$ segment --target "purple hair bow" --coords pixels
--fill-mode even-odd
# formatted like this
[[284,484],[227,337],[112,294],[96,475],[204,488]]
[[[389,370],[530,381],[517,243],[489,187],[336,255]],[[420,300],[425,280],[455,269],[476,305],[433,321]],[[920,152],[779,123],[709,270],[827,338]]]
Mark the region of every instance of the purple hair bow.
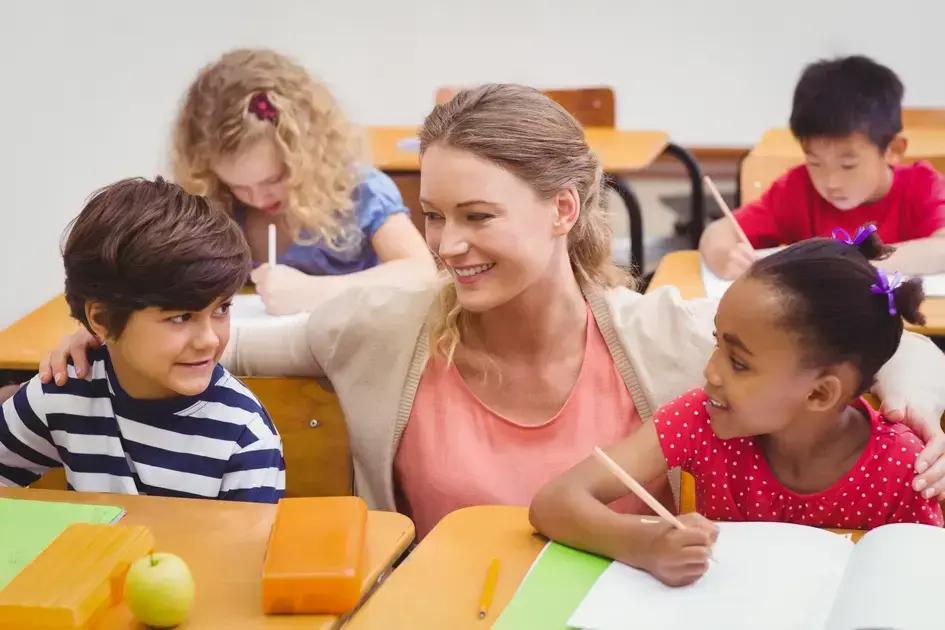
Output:
[[859,227],[855,235],[852,239],[848,232],[842,228],[835,228],[832,232],[833,238],[851,246],[859,246],[872,234],[876,232],[877,228],[873,223]]
[[897,311],[895,305],[895,290],[902,284],[902,278],[900,273],[896,272],[891,279],[881,270],[877,269],[877,283],[870,285],[870,291],[874,294],[880,295],[885,294],[888,300],[888,311],[891,316],[897,315]]

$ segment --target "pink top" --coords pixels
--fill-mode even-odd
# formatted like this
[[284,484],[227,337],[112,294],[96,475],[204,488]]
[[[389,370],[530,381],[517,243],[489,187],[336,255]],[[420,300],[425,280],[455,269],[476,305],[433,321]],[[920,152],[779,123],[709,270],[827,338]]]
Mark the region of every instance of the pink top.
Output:
[[[525,426],[495,413],[479,400],[468,387],[454,364],[447,367],[444,361],[431,359],[420,382],[410,418],[393,464],[398,491],[398,508],[413,518],[420,539],[445,515],[459,508],[484,504],[528,505],[537,491],[548,481],[590,455],[594,446],[616,443],[637,428],[642,423],[625,384],[617,370],[592,314],[588,309],[586,346],[583,363],[570,395],[558,413],[540,425]],[[648,509],[631,496],[614,507],[622,511],[648,513]],[[665,478],[648,486],[653,494],[664,499],[670,496]]]
[[923,446],[919,439],[904,425],[887,421],[861,399],[854,403],[855,407],[869,417],[872,427],[871,436],[863,452],[849,472],[827,489],[813,494],[799,494],[785,487],[774,475],[757,440],[751,437],[722,440],[714,434],[706,411],[707,395],[700,389],[691,391],[658,410],[654,420],[663,452],[668,466],[680,466],[695,477],[697,510],[709,519],[724,521],[780,521],[814,526],[853,529],[871,529],[887,523],[909,522],[943,526],[943,513],[935,499],[925,499],[912,490],[913,465]]

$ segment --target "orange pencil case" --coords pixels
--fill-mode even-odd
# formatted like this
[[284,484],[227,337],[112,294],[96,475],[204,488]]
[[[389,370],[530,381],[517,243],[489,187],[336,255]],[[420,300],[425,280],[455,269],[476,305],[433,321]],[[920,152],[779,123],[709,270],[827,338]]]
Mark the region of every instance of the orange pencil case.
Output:
[[265,613],[316,613],[339,614],[352,610],[359,602],[364,574],[365,534],[367,515],[366,504],[358,497],[321,497],[317,498],[290,498],[280,500],[269,541],[262,574],[262,604]]

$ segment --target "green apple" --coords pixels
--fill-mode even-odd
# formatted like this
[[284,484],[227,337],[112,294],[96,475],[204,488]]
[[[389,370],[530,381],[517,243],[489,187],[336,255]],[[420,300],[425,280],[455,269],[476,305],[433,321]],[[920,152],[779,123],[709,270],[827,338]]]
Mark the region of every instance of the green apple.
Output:
[[136,618],[144,624],[158,628],[169,628],[180,624],[186,619],[193,605],[195,593],[194,581],[187,565],[180,557],[169,553],[153,553],[137,560],[130,566],[125,580],[124,597]]

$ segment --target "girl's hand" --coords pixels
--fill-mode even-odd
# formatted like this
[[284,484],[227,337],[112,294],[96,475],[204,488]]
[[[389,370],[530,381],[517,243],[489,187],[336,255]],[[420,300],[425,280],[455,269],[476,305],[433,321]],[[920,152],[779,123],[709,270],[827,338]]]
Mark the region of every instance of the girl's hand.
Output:
[[651,526],[663,529],[653,540],[650,552],[651,559],[645,568],[662,582],[670,586],[682,586],[690,584],[699,579],[707,570],[712,547],[718,536],[718,527],[713,523],[698,513],[689,513],[678,516],[687,529],[678,529],[668,522],[663,521]]
[[311,285],[313,277],[286,265],[278,264],[272,267],[265,263],[251,273],[251,277],[256,286],[256,290],[263,300],[267,312],[273,315],[287,315],[296,313],[306,310],[305,305],[312,298],[309,294],[313,289]]
[[40,363],[38,373],[42,383],[47,384],[54,380],[57,385],[62,386],[68,381],[67,365],[71,357],[78,378],[84,378],[89,374],[88,350],[100,347],[100,341],[84,328],[80,328],[74,333],[62,338],[56,348],[43,358]]

